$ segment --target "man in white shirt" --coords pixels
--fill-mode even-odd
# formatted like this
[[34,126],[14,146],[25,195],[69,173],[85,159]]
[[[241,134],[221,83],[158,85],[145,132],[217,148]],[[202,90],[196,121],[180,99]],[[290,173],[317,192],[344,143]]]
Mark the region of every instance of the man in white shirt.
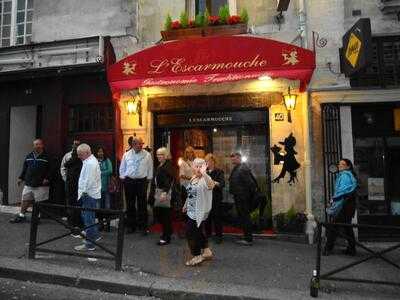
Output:
[[[90,145],[85,144],[78,145],[77,152],[78,156],[83,162],[78,185],[78,200],[83,208],[97,208],[97,204],[101,196],[101,173],[98,161],[93,154],[92,156]],[[95,245],[90,241],[98,241],[100,238],[97,225],[95,225],[95,212],[88,210],[82,210],[81,213],[82,218],[85,228],[86,239],[84,244],[75,247],[74,249],[78,251],[91,251],[95,250]]]
[[132,233],[135,232],[137,227],[142,231],[143,235],[147,235],[147,221],[148,217],[147,212],[147,183],[152,180],[153,174],[153,161],[150,153],[142,149],[143,145],[143,142],[141,138],[134,137],[132,141],[132,148],[123,155],[119,171],[121,180],[123,180],[127,205],[127,218],[126,222],[128,233]]

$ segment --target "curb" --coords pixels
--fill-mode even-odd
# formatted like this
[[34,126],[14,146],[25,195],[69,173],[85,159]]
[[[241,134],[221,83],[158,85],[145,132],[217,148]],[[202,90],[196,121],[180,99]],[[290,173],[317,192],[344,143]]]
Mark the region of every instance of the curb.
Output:
[[83,269],[79,271],[75,268],[64,267],[60,266],[52,266],[44,262],[22,259],[4,258],[0,258],[0,277],[13,279],[23,281],[30,281],[40,283],[53,284],[90,290],[99,290],[110,293],[154,297],[169,300],[183,299],[206,300],[228,300],[245,299],[254,300],[259,299],[272,300],[285,298],[304,299],[304,295],[300,295],[293,291],[271,288],[210,282],[182,279],[171,278],[139,272],[132,274],[128,272],[102,271],[97,273],[92,270]]

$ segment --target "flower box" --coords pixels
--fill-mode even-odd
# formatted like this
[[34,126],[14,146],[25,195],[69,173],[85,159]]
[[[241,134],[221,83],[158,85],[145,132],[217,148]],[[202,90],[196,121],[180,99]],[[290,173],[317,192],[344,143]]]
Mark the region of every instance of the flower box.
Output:
[[164,41],[175,40],[179,40],[198,37],[210,36],[233,35],[243,34],[247,33],[247,24],[239,23],[240,24],[228,25],[220,25],[200,27],[192,28],[178,29],[174,29],[166,31],[161,31],[161,34]]

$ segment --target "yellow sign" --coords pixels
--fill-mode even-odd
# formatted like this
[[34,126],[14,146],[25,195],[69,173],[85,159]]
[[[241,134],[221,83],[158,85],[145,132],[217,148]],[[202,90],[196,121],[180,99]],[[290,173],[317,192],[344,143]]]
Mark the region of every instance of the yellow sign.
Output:
[[356,34],[351,33],[349,39],[345,55],[346,59],[349,61],[353,68],[357,65],[358,59],[360,55],[360,52],[362,44],[361,40],[355,35]]

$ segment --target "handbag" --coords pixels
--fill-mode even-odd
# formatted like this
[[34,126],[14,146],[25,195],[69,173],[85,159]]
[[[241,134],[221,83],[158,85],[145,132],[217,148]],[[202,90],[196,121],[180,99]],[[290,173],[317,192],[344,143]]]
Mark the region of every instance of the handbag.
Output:
[[108,192],[112,194],[118,193],[119,191],[119,183],[118,179],[114,176],[111,176],[108,185]]
[[157,182],[155,178],[155,185],[156,185],[154,197],[154,207],[158,207],[169,208],[171,207],[171,196],[172,190],[171,192],[172,186],[169,190],[166,194],[166,195],[165,199],[161,199],[162,192],[163,193],[165,193],[165,191],[157,187]]

